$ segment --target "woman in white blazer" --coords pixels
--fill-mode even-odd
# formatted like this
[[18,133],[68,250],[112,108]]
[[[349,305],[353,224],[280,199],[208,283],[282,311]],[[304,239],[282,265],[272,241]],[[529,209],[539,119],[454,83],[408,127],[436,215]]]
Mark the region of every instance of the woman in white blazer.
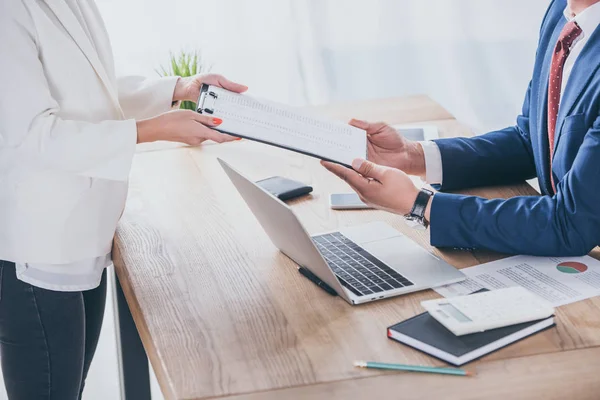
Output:
[[0,353],[5,384],[10,399],[56,399],[67,400],[80,398],[87,372],[95,350],[102,321],[106,292],[105,269],[111,262],[110,253],[117,222],[124,208],[131,162],[137,143],[159,140],[175,141],[196,145],[207,139],[222,142],[236,139],[209,129],[222,122],[190,111],[170,111],[175,101],[196,99],[202,82],[241,92],[247,88],[217,75],[147,79],[139,77],[116,78],[109,40],[94,0],[0,0]]

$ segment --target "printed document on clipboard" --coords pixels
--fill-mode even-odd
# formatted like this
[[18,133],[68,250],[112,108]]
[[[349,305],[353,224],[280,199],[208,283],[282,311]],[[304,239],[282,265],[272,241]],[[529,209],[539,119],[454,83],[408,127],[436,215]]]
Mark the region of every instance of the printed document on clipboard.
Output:
[[237,94],[221,88],[206,84],[202,86],[197,104],[197,112],[214,116],[223,120],[222,124],[215,128],[220,132],[268,144],[350,167],[355,158],[366,158],[367,138],[365,131],[344,123],[316,116],[286,105],[255,98],[244,94]]

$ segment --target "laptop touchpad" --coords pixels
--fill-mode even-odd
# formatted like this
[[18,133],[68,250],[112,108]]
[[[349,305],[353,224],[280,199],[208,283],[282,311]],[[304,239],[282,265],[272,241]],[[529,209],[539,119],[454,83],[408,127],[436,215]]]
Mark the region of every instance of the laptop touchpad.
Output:
[[418,283],[423,275],[432,273],[431,267],[442,264],[437,258],[405,236],[399,236],[392,238],[363,244],[362,247],[374,256],[389,266],[397,270],[408,278]]

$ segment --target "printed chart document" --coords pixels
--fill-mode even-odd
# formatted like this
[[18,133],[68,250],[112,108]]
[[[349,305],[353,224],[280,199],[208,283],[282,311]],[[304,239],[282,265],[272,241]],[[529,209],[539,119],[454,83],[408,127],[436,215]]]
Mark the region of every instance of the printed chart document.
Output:
[[434,290],[444,297],[451,297],[470,294],[483,288],[491,290],[501,288],[515,286],[521,286],[548,301],[555,307],[571,303],[600,295],[600,261],[588,256],[563,258],[522,256],[516,256],[460,270],[468,277],[464,281],[439,287]]
[[216,129],[224,133],[257,141],[294,151],[311,156],[349,166],[355,158],[366,158],[367,140],[365,131],[351,126],[346,123],[331,120],[310,114],[289,106],[236,93],[210,85],[203,85],[197,107],[198,113],[207,114],[224,120]]

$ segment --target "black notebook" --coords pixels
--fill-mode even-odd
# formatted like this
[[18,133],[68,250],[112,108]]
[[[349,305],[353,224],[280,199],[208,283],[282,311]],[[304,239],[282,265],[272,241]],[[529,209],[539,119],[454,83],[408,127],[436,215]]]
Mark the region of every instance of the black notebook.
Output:
[[426,312],[388,328],[388,337],[425,353],[454,365],[459,366],[516,342],[522,339],[555,325],[553,317],[490,330],[461,336],[456,336]]

